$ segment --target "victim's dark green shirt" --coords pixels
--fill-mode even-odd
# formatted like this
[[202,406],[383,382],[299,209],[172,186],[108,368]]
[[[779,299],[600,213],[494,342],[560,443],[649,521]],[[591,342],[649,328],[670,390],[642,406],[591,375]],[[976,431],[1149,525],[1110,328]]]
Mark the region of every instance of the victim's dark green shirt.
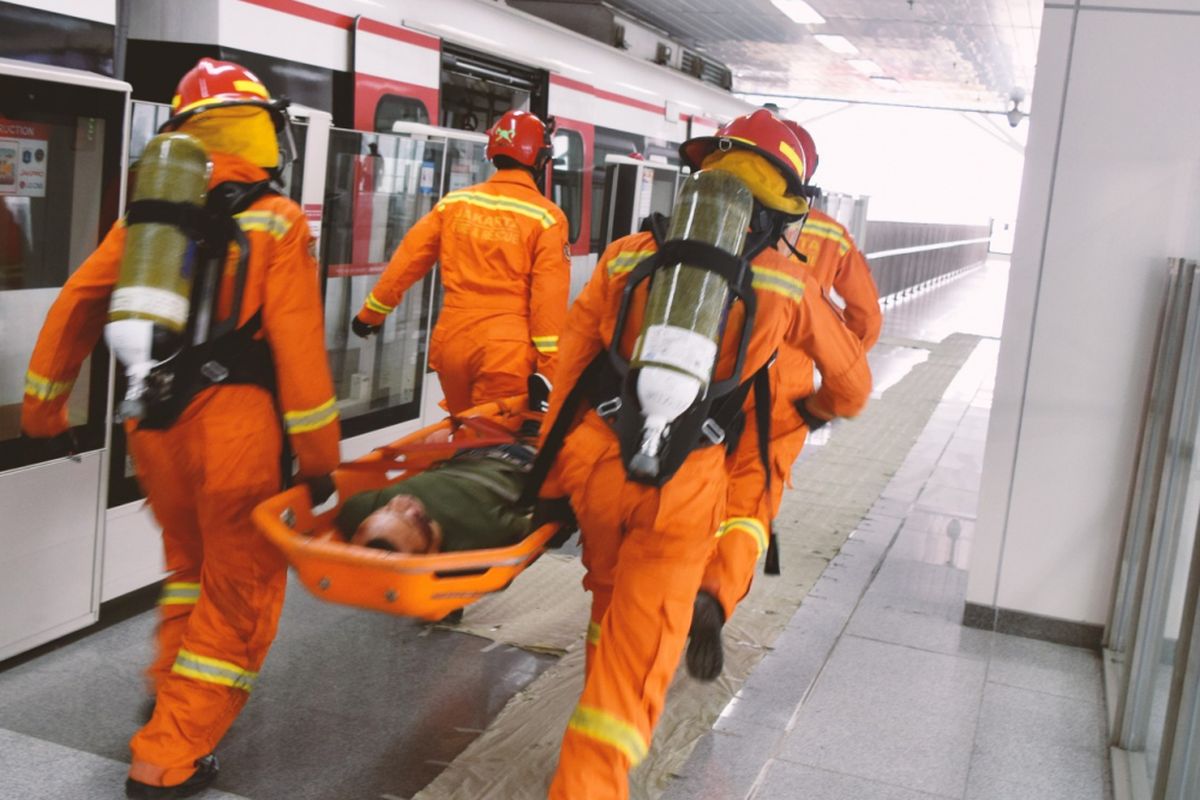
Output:
[[347,499],[334,523],[347,536],[351,536],[366,517],[398,495],[411,495],[423,504],[429,517],[441,525],[443,532],[442,551],[458,551],[510,546],[528,534],[531,520],[530,509],[517,506],[533,451],[520,445],[505,445],[499,447],[468,450],[413,476],[381,489],[362,492]]

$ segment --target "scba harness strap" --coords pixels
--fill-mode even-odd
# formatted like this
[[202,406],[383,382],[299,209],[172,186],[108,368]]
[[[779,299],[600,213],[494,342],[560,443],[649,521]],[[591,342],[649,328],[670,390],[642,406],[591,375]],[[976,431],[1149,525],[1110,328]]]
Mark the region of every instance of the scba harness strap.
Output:
[[774,357],[747,379],[738,383],[754,321],[756,298],[751,284],[752,273],[748,262],[709,245],[682,239],[663,243],[658,251],[634,267],[625,287],[612,343],[590,362],[568,394],[543,443],[529,475],[523,497],[528,503],[534,501],[585,399],[615,429],[622,444],[623,459],[628,465],[627,448],[636,449],[638,443],[626,444],[640,433],[641,419],[628,360],[619,352],[619,341],[634,289],[660,266],[681,262],[707,269],[723,277],[729,283],[735,300],[745,303],[746,313],[734,369],[728,379],[712,383],[705,395],[672,424],[670,442],[655,486],[661,486],[674,474],[694,449],[723,444],[729,453],[736,449],[745,425],[744,403],[750,391],[754,390],[758,449],[764,472],[765,489],[769,494],[771,483],[769,456],[771,396],[769,370]]
[[[260,386],[276,396],[275,368],[268,343],[257,337],[262,327],[262,308],[238,328],[248,275],[250,244],[235,217],[262,197],[276,193],[270,181],[252,183],[224,182],[211,189],[204,209],[189,204],[160,201],[139,201],[131,204],[126,216],[127,224],[154,222],[175,225],[199,247],[198,268],[194,279],[185,338],[190,344],[150,372],[147,378],[146,413],[138,424],[139,429],[160,430],[169,429],[198,394],[211,386],[243,384]],[[231,313],[224,321],[214,323],[212,316],[221,277],[231,245],[237,246],[238,260],[234,281]]]

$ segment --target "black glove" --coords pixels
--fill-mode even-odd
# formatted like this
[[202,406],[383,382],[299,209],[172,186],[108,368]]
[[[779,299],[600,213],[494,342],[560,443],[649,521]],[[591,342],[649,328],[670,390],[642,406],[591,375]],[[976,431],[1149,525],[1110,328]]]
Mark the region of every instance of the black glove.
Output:
[[802,398],[794,401],[794,405],[799,415],[805,423],[810,432],[814,432],[825,425],[830,421],[822,418],[814,414],[807,408],[806,403],[807,398]]
[[540,422],[538,419],[528,418],[523,420],[516,433],[516,438],[520,441],[528,442],[535,445],[540,433]]
[[304,479],[303,483],[307,486],[310,496],[312,508],[318,506],[326,502],[335,492],[336,488],[331,475],[327,474]]
[[371,325],[363,321],[356,316],[352,321],[351,327],[352,331],[357,337],[365,339],[381,330],[382,325]]
[[33,437],[22,432],[19,438],[21,448],[32,455],[35,461],[44,461],[73,456],[79,453],[81,449],[77,440],[75,433],[71,428],[66,431],[53,437]]
[[545,413],[549,408],[549,396],[552,389],[550,381],[542,374],[535,372],[530,375],[527,380],[528,406],[529,410],[538,413]]

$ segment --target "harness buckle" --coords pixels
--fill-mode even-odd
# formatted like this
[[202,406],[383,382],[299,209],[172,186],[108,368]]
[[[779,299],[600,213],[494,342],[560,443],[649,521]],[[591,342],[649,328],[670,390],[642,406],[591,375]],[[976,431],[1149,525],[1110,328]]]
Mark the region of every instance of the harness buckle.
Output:
[[213,384],[217,384],[226,380],[229,376],[229,370],[222,364],[214,360],[210,360],[200,367],[200,371],[203,376]]
[[595,408],[596,412],[603,420],[615,414],[621,409],[622,405],[621,397],[617,396],[598,404]]
[[716,421],[711,418],[707,418],[702,424],[700,428],[701,433],[714,445],[718,445],[725,441],[726,435],[725,431]]

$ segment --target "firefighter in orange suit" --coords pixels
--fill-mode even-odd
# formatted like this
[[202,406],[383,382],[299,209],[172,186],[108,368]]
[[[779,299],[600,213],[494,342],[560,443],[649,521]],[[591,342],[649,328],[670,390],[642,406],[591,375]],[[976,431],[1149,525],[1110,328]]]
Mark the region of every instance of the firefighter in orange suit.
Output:
[[430,344],[429,364],[437,372],[449,412],[456,413],[482,403],[529,392],[533,411],[544,411],[566,310],[570,279],[568,224],[562,211],[540,193],[536,178],[543,174],[550,152],[548,127],[533,113],[510,109],[490,129],[486,155],[499,170],[485,182],[449,193],[407,233],[352,325],[354,333],[364,338],[377,331],[405,292],[439,263],[445,298]]
[[[770,524],[780,508],[784,486],[789,485],[792,466],[802,449],[809,431],[823,424],[822,418],[804,417],[795,404],[813,393],[813,357],[802,349],[781,348],[772,374],[773,410],[771,425],[773,474],[770,497],[762,497],[746,491],[746,482],[734,482],[742,494],[729,497],[728,519],[723,523],[724,531],[706,572],[696,602],[687,655],[688,673],[701,680],[715,680],[723,667],[722,628],[750,587],[757,562],[767,549]],[[834,219],[813,208],[802,222],[795,223],[784,236],[797,236],[794,250],[805,257],[804,267],[814,286],[827,294],[832,287],[845,302],[844,322],[860,340],[865,353],[877,342],[882,324],[877,290],[868,265],[847,230]],[[813,138],[802,126],[790,120],[783,121],[804,147],[806,169],[805,184],[809,184],[819,160]],[[757,467],[745,459],[733,466],[734,474]],[[823,364],[816,365],[824,373]]]
[[[564,416],[571,425],[543,495],[568,494],[582,533],[585,586],[593,594],[585,688],[570,719],[549,794],[551,800],[597,800],[628,797],[627,772],[644,757],[686,639],[693,604],[709,555],[715,547],[729,489],[725,446],[705,446],[692,450],[672,477],[658,488],[629,479],[617,435],[601,413],[606,402],[574,419]],[[757,243],[742,254],[751,258],[756,309],[740,380],[757,373],[783,343],[811,350],[828,366],[827,380],[812,402],[815,413],[852,416],[865,403],[869,374],[859,345],[819,294],[806,291],[799,271],[773,248],[786,221],[803,213],[807,205],[800,196],[804,172],[800,145],[769,111],[761,110],[730,122],[713,136],[689,140],[680,149],[686,161],[732,172],[750,187],[757,202],[750,238]],[[603,254],[592,277],[571,310],[563,334],[556,389],[548,418],[557,419],[588,367],[616,336],[627,353],[638,331],[642,306],[633,302],[624,331],[614,330],[622,293],[631,269],[657,249],[651,234],[640,233],[617,240]],[[739,304],[734,304],[719,351],[717,374],[730,375],[740,329]],[[741,436],[737,451],[756,452],[755,437]],[[741,476],[761,495],[764,473]],[[550,438],[565,424],[555,422]]]
[[[244,235],[249,257],[242,263],[240,247],[228,247],[214,317],[227,319],[240,304],[234,333],[245,348],[220,350],[227,375],[204,376],[179,369],[173,376],[178,416],[125,423],[139,479],[162,530],[168,576],[162,590],[156,657],[147,674],[156,698],[152,718],[131,740],[132,763],[126,787],[127,797],[164,798],[191,795],[216,778],[217,765],[213,750],[246,702],[275,633],[284,597],[287,564],[280,553],[252,527],[249,514],[255,505],[280,490],[283,436],[286,432],[302,478],[329,474],[339,461],[338,413],[324,350],[322,308],[309,231],[300,207],[269,189],[270,173],[281,162],[277,131],[287,124],[283,108],[251,72],[233,63],[203,59],[180,81],[165,128],[190,134],[203,145],[212,165],[208,196],[243,197],[232,217]],[[122,219],[66,283],[50,311],[33,352],[26,384],[22,422],[25,434],[52,438],[67,429],[66,400],[81,364],[101,335],[121,264],[127,225]],[[242,302],[236,302],[237,264],[245,263]]]

